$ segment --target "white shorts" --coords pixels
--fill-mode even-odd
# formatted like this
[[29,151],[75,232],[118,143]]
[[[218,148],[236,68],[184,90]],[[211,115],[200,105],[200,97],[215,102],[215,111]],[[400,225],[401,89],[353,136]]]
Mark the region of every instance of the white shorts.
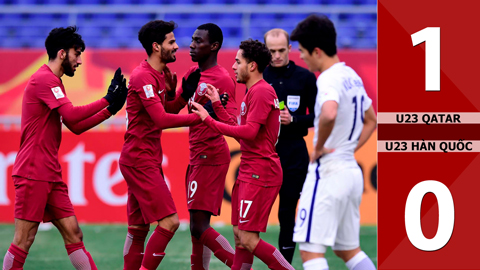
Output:
[[303,242],[327,246],[331,246],[334,250],[350,250],[359,247],[359,239],[360,219],[359,206],[361,201],[363,190],[363,176],[361,170],[356,163],[355,165],[336,162],[329,162],[325,166],[318,161],[309,165],[309,169],[300,199],[294,232],[293,241],[303,243]]

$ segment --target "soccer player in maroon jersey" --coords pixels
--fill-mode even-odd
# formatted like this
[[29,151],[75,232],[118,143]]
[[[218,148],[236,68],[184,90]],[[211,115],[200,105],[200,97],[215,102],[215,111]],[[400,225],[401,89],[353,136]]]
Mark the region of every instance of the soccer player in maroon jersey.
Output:
[[[260,259],[271,269],[294,269],[276,248],[260,239],[259,232],[265,232],[270,212],[282,184],[282,171],[279,158],[275,150],[280,128],[280,114],[278,98],[273,88],[263,78],[263,72],[271,60],[271,54],[265,45],[257,40],[250,39],[242,42],[237,53],[233,69],[236,75],[237,82],[246,84],[248,90],[241,105],[241,126],[233,126],[215,121],[199,103],[191,102],[195,108],[194,112],[199,115],[207,126],[218,132],[235,138],[240,141],[242,155],[239,174],[232,192],[232,224],[234,228],[236,251],[232,268],[237,270],[250,268],[255,254]],[[217,116],[223,122],[228,119],[228,115],[218,101],[218,95],[213,86],[208,85],[207,96],[212,97],[213,106]]]
[[67,95],[61,78],[64,74],[70,77],[74,76],[77,67],[82,64],[81,54],[85,49],[85,45],[76,27],[54,28],[49,34],[46,40],[45,45],[49,59],[48,64],[41,66],[39,70],[32,75],[25,89],[22,104],[21,129],[21,139],[20,148],[15,161],[12,174],[15,187],[15,232],[13,241],[4,258],[3,265],[3,270],[23,269],[28,252],[34,240],[40,222],[52,222],[61,233],[71,262],[75,268],[84,270],[97,269],[90,253],[86,251],[83,242],[83,235],[76,218],[68,193],[68,189],[62,178],[62,171],[58,158],[58,151],[61,141],[61,124],[64,123],[66,127],[77,135],[99,124],[120,110],[125,102],[127,92],[124,79],[120,69],[117,70],[105,97],[88,105],[80,106],[73,106]]
[[[173,108],[184,106],[196,90],[200,76],[200,71],[193,72],[182,84],[183,91],[175,100],[167,101],[167,90],[176,88],[171,85],[166,85],[166,76],[171,76],[170,72],[166,72],[166,64],[176,60],[175,55],[178,48],[173,32],[176,27],[176,23],[156,20],[146,24],[140,29],[138,37],[148,56],[147,60],[141,62],[139,66],[134,69],[130,77],[127,102],[127,130],[119,162],[121,171],[126,181],[128,188],[127,214],[128,218],[128,231],[124,248],[124,269],[129,270],[146,269],[151,270],[156,269],[165,255],[165,248],[179,226],[179,220],[172,196],[163,177],[162,164],[163,155],[161,145],[161,134],[163,129],[184,126],[202,123],[196,114],[182,115],[170,114],[166,112]],[[157,227],[149,239],[144,251],[145,240],[152,222],[157,222]]]
[[[190,214],[190,227],[192,238],[191,269],[202,270],[208,267],[212,250],[217,258],[228,266],[232,266],[235,252],[227,240],[210,226],[210,219],[212,215],[219,215],[223,197],[226,176],[230,161],[230,154],[228,146],[222,134],[214,131],[202,123],[190,127],[189,132],[190,154],[190,162],[187,168],[186,177],[186,194],[187,204]],[[208,23],[199,26],[193,34],[190,49],[190,55],[193,62],[197,62],[198,66],[192,66],[183,77],[186,78],[197,69],[201,69],[201,77],[197,88],[190,100],[188,108],[191,114],[192,110],[191,100],[199,103],[215,118],[211,100],[206,96],[207,84],[212,84],[222,93],[226,93],[229,98],[225,105],[229,116],[228,120],[233,126],[236,122],[235,82],[226,69],[217,63],[217,56],[223,42],[222,29],[213,23]]]

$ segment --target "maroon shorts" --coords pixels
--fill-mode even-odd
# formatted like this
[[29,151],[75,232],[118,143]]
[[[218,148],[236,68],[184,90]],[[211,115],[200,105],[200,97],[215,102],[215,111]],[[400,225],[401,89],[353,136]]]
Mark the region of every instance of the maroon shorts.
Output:
[[21,177],[14,176],[13,178],[15,189],[15,195],[14,218],[36,222],[47,222],[75,215],[68,193],[67,185],[63,182],[52,182],[31,180]]
[[134,168],[120,164],[120,169],[128,187],[128,200],[127,205],[128,225],[145,225],[162,219],[177,212],[175,206],[171,193],[164,179],[161,168],[155,167],[150,167]]
[[258,232],[266,232],[266,229],[270,212],[279,192],[281,186],[265,187],[245,182],[237,179],[232,192],[232,225],[237,226],[240,230]]
[[220,214],[224,191],[226,175],[230,164],[223,164],[221,165],[189,165],[187,169],[185,182],[186,188],[186,192],[187,206],[189,210],[201,210],[210,212],[216,216]]

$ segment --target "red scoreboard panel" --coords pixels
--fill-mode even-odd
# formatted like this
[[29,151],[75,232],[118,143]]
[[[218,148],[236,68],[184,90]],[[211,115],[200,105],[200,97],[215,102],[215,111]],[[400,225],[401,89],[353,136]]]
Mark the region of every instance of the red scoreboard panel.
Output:
[[480,239],[480,214],[476,212],[480,207],[480,92],[479,88],[480,74],[480,46],[480,36],[477,32],[480,2],[475,0],[442,1],[434,0],[378,0],[378,209],[378,269],[480,269],[478,254]]

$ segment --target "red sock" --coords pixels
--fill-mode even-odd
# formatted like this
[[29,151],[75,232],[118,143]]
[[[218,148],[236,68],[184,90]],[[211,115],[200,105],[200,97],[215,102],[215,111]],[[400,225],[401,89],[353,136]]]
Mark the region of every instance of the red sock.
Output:
[[157,226],[152,234],[149,239],[146,246],[141,268],[139,269],[153,270],[157,269],[158,266],[162,260],[165,255],[164,251],[167,245],[172,238],[174,233],[159,226]]
[[28,253],[17,246],[15,244],[11,243],[11,245],[7,251],[4,258],[3,265],[3,270],[22,270]]
[[254,257],[255,256],[246,249],[242,247],[236,247],[235,251],[234,262],[231,268],[233,270],[250,270],[253,263]]
[[227,239],[216,231],[211,227],[205,230],[200,239],[201,242],[212,251],[217,258],[229,267],[232,268],[235,253],[234,249],[230,245]]
[[97,270],[97,268],[89,252],[87,252],[84,246],[84,242],[81,242],[77,243],[65,245],[70,260],[75,269],[80,270]]
[[295,270],[275,247],[260,239],[259,243],[258,243],[253,252],[253,254],[264,262],[270,269],[277,270],[282,270],[286,269],[291,270]]
[[209,268],[209,265],[212,251],[204,245],[204,244],[193,236],[191,237],[192,241],[192,245],[191,266],[191,270],[204,270]]
[[148,227],[144,228],[145,229],[139,228],[128,228],[128,231],[124,247],[124,253],[123,251],[124,261],[124,270],[137,270],[140,268],[143,258],[144,247],[146,236],[148,235],[149,229]]

